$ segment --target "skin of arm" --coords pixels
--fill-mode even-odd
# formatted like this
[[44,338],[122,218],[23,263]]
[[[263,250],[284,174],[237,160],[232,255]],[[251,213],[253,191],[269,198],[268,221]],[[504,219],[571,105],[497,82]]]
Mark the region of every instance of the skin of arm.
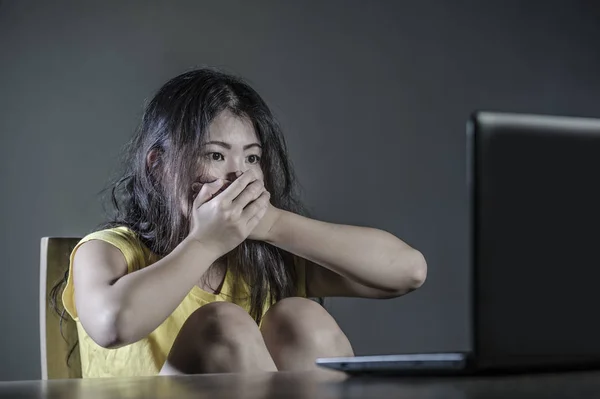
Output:
[[194,200],[190,233],[172,252],[153,264],[128,274],[125,257],[116,247],[102,241],[92,240],[81,245],[75,254],[73,264],[76,308],[82,325],[90,337],[100,346],[114,348],[135,342],[145,337],[160,325],[176,308],[213,263],[244,240],[266,214],[269,197],[255,173],[248,173],[227,187],[217,198],[212,199],[225,183],[221,180],[204,184]]
[[92,240],[81,245],[75,254],[73,265],[73,273],[77,311],[82,325],[91,338],[99,345],[106,348],[115,348],[135,342],[149,334],[165,320],[176,308],[194,285],[218,257],[216,252],[196,241],[186,239],[171,253],[155,263],[140,270],[127,274],[127,265],[124,255],[113,245],[97,240]]
[[378,229],[328,223],[312,219],[276,208],[272,205],[265,216],[262,234],[264,241],[307,260],[306,278],[308,295],[314,297],[340,296],[374,298],[391,298],[401,296],[418,288],[425,282],[427,271],[427,264],[422,254],[390,233]]
[[[192,287],[221,255],[217,250],[192,239],[186,239],[171,253],[154,264],[129,274],[124,256],[116,247],[102,241],[92,240],[82,245],[74,255],[73,274],[78,315],[85,330],[98,345],[108,348],[115,348],[135,342],[149,334],[172,313]],[[307,260],[306,276],[307,284],[307,295],[313,297],[344,296],[372,298],[391,298],[406,294],[421,286],[426,278],[427,266],[421,253],[385,231],[370,228],[332,224],[311,219],[270,206],[265,217],[252,234],[252,239],[260,239]]]

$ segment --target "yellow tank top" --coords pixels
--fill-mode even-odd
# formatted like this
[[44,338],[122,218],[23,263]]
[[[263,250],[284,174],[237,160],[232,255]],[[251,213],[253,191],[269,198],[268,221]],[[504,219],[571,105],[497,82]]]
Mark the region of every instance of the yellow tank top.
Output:
[[[118,349],[108,349],[98,346],[86,333],[79,320],[75,302],[72,269],[73,259],[76,251],[84,243],[91,240],[102,240],[118,248],[124,255],[127,265],[127,273],[132,273],[156,262],[158,258],[139,240],[134,232],[124,226],[90,233],[80,241],[71,253],[68,280],[62,295],[63,304],[65,309],[77,324],[83,378],[102,377],[150,376],[158,374],[163,365],[177,335],[183,324],[192,313],[203,305],[213,302],[222,301],[232,302],[249,311],[250,305],[248,300],[232,293],[246,291],[247,287],[239,287],[234,284],[245,284],[239,279],[234,279],[227,271],[219,294],[208,293],[195,285],[180,304],[166,320],[144,339]],[[298,296],[306,297],[304,263],[296,262],[296,268],[298,279]],[[262,314],[268,310],[268,304],[266,304]]]

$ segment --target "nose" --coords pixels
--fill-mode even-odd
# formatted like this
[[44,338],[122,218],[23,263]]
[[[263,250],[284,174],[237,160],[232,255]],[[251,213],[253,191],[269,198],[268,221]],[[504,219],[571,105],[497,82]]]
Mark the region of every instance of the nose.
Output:
[[242,158],[241,160],[235,159],[231,159],[227,166],[226,177],[226,179],[232,182],[235,181],[240,174],[245,171],[244,166],[244,161]]
[[236,180],[238,176],[241,172],[236,170],[237,171],[229,172],[226,175],[226,180],[232,182]]

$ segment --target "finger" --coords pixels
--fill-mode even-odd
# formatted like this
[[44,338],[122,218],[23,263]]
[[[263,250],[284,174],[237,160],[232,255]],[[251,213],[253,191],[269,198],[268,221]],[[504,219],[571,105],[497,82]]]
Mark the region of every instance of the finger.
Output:
[[234,208],[240,213],[253,201],[259,198],[266,190],[262,181],[258,180],[253,182],[245,188],[239,196],[234,200],[232,204]]
[[[193,204],[194,208],[198,208],[203,204],[211,199],[222,187],[225,183],[223,179],[218,179],[213,182],[204,184],[203,184],[199,191],[199,192],[195,199]],[[198,187],[193,185],[192,189],[196,188]]]
[[221,196],[223,201],[228,201],[233,202],[249,184],[259,179],[256,174],[253,170],[249,170],[245,172],[238,178],[225,190],[223,192]]
[[264,215],[268,207],[270,198],[270,194],[268,191],[264,191],[258,198],[247,206],[242,213],[242,217],[246,218],[248,220],[247,224],[250,225],[253,221],[260,220]]
[[220,194],[230,186],[232,182],[228,180],[224,180],[224,182],[220,189],[214,194],[213,193],[213,197],[215,197]]

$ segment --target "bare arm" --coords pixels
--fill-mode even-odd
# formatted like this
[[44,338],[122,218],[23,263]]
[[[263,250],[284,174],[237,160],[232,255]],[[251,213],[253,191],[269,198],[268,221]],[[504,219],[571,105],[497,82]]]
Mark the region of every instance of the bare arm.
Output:
[[289,212],[271,208],[265,217],[272,219],[273,223],[267,235],[266,241],[276,246],[308,260],[307,273],[307,295],[312,296],[353,296],[373,298],[388,298],[403,295],[419,287],[425,281],[427,269],[425,260],[421,253],[391,234],[384,231],[371,228],[342,225],[323,222],[311,219]]
[[249,172],[239,178],[219,195],[213,198],[225,182],[220,180],[203,185],[194,201],[191,222],[190,235],[169,254],[157,262],[138,271],[127,274],[126,259],[116,247],[100,241],[90,241],[82,245],[75,254],[73,265],[76,307],[81,322],[86,331],[95,342],[104,347],[119,347],[137,341],[146,336],[161,324],[177,307],[214,261],[240,244],[258,224],[266,212],[269,196],[254,172]]
[[127,267],[123,254],[114,246],[102,241],[92,240],[82,245],[75,254],[73,266],[76,308],[81,322],[86,331],[95,342],[104,347],[117,347],[133,343],[146,336],[162,323],[176,308],[194,285],[208,268],[217,258],[216,254],[199,243],[188,240],[179,245],[172,253],[154,264],[126,275]]

